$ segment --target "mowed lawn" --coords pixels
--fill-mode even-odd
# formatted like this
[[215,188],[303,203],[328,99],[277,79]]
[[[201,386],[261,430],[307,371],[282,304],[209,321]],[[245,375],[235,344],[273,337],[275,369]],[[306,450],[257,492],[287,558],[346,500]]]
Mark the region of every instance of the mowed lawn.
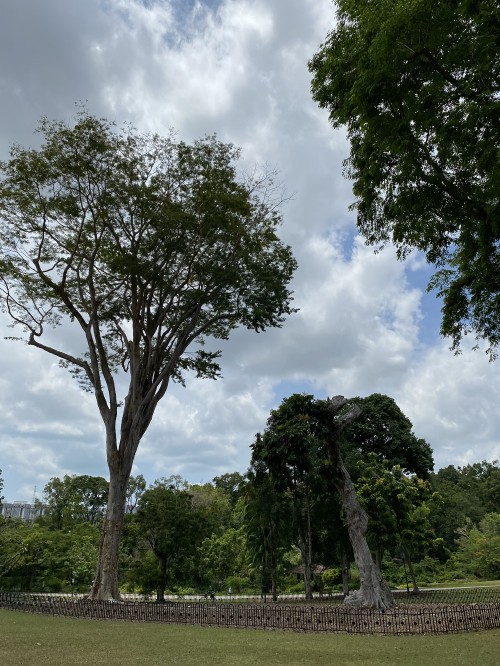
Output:
[[497,666],[500,662],[500,629],[478,632],[445,635],[401,636],[360,636],[333,634],[308,634],[251,630],[220,629],[190,626],[90,620],[40,616],[4,610],[0,610],[0,665],[5,666],[30,666],[117,665],[126,666],[136,664],[148,666],[177,664],[186,665],[237,665],[241,664],[286,665],[332,664],[336,666],[353,665],[455,666],[459,665]]

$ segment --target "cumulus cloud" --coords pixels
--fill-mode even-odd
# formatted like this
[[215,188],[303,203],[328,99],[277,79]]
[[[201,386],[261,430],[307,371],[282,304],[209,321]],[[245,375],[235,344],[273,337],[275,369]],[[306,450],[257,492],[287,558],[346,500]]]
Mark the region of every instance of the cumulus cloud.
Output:
[[[149,481],[176,473],[196,482],[227,471],[246,470],[255,433],[263,429],[270,410],[292,391],[353,396],[381,392],[393,396],[413,422],[416,434],[430,441],[438,466],[498,458],[500,424],[495,412],[500,390],[497,368],[478,352],[454,357],[437,334],[436,305],[423,293],[430,272],[417,254],[406,264],[398,263],[390,248],[376,255],[356,235],[350,183],[342,177],[342,162],[350,151],[343,131],[332,131],[326,115],[311,101],[307,63],[333,24],[334,8],[330,0],[150,0],[44,0],[19,0],[5,4],[0,29],[0,158],[7,158],[9,143],[34,144],[39,140],[32,133],[41,115],[70,121],[77,101],[85,101],[90,112],[134,125],[141,131],[165,133],[172,127],[186,141],[212,132],[242,148],[242,170],[251,171],[256,164],[277,168],[291,198],[283,207],[282,238],[293,247],[299,266],[293,282],[297,311],[280,328],[260,334],[238,329],[222,346],[222,381],[190,380],[185,388],[173,386],[164,398],[138,452],[134,473],[143,473]],[[52,357],[20,344],[0,340],[0,461],[7,499],[27,499],[51,477],[68,473],[105,475],[104,433],[92,395],[84,394]],[[52,333],[54,341],[76,350],[82,339],[65,325]],[[0,327],[3,336],[10,333],[3,318]]]
[[426,439],[434,448],[437,468],[451,464],[463,465],[486,460],[500,460],[500,417],[498,410],[500,395],[500,385],[498,381],[498,369],[494,363],[488,363],[482,352],[466,350],[458,356],[451,353],[445,341],[428,350],[409,370],[407,378],[398,391],[397,400],[403,410],[418,427],[418,434]]

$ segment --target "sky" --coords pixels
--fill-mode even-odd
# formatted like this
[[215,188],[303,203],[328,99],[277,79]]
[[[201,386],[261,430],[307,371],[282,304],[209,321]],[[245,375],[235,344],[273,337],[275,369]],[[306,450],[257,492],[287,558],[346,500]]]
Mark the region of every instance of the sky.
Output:
[[[312,102],[307,64],[334,25],[335,11],[329,0],[24,0],[2,2],[0,28],[0,159],[8,159],[10,145],[36,146],[38,139],[34,132],[42,116],[71,123],[81,102],[91,114],[134,125],[139,132],[168,133],[171,127],[187,142],[211,133],[242,148],[243,169],[266,165],[276,169],[291,199],[282,208],[281,239],[291,245],[299,265],[292,284],[296,312],[281,327],[258,334],[240,328],[221,346],[223,380],[188,380],[186,387],[171,386],[137,452],[133,474],[143,474],[148,482],[175,474],[193,483],[208,482],[216,475],[248,469],[255,434],[264,429],[270,410],[294,392],[308,392],[319,398],[341,394],[350,397],[382,393],[391,396],[412,422],[416,436],[425,438],[434,450],[435,468],[500,459],[500,374],[496,365],[467,341],[459,357],[450,352],[450,341],[439,337],[440,302],[425,290],[433,269],[416,253],[404,263],[397,261],[392,247],[377,254],[357,235],[351,185],[342,175],[342,163],[350,151],[344,131],[331,129],[326,112]],[[5,316],[0,316],[0,466],[6,502],[42,499],[44,486],[52,477],[79,474],[107,476],[103,430],[93,396],[82,392],[56,359],[39,350],[2,338],[12,334]],[[63,326],[56,334],[63,345],[70,334]]]

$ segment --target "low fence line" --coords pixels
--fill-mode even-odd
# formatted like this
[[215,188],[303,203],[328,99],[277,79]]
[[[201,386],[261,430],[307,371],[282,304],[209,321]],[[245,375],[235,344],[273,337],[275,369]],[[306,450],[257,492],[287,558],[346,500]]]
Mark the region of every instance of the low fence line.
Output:
[[261,629],[348,633],[397,634],[447,633],[500,627],[500,602],[462,605],[434,606],[402,605],[389,611],[353,608],[341,605],[268,605],[229,603],[198,603],[182,602],[162,604],[156,603],[91,601],[87,599],[63,598],[57,596],[4,593],[0,592],[0,608],[20,611],[78,618],[120,620]]

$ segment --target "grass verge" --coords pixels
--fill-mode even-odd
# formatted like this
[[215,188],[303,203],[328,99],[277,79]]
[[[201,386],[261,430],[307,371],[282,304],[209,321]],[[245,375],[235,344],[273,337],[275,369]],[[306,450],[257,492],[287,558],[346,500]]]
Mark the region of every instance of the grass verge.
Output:
[[398,636],[361,636],[330,634],[314,634],[210,628],[204,627],[71,619],[60,617],[48,617],[0,610],[0,663],[4,666],[77,666],[85,664],[113,666],[147,665],[152,666],[168,664],[187,666],[203,664],[229,666],[256,664],[298,666],[333,664],[337,666],[390,666],[394,665],[425,666],[437,663],[441,666],[480,664],[484,666],[497,666],[500,649],[500,629],[478,632],[442,635]]

